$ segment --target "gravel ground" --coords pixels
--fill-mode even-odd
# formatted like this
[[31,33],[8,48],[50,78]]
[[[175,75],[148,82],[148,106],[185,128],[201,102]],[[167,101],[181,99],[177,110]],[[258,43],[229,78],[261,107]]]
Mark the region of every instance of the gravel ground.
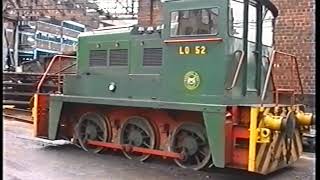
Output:
[[295,163],[293,167],[286,168],[266,176],[260,176],[241,171],[229,169],[221,169],[215,168],[203,171],[190,171],[179,168],[171,161],[166,161],[159,159],[151,159],[144,163],[141,163],[126,159],[121,153],[110,152],[102,154],[93,154],[83,151],[72,145],[61,142],[60,144],[51,145],[38,140],[32,137],[32,125],[14,121],[4,120],[4,179],[9,180],[69,180],[73,179],[84,180],[90,179],[99,180],[170,180],[192,180],[209,179],[220,180],[229,179],[254,179],[291,180],[296,179],[311,180],[315,180],[315,155],[312,153],[305,153],[298,162]]

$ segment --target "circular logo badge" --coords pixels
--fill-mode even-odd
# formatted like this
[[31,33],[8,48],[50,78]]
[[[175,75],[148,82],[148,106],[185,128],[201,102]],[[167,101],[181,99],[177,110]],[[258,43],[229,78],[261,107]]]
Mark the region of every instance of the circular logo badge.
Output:
[[187,72],[184,76],[184,86],[189,90],[194,90],[199,87],[200,83],[200,77],[198,73],[194,71],[191,71]]

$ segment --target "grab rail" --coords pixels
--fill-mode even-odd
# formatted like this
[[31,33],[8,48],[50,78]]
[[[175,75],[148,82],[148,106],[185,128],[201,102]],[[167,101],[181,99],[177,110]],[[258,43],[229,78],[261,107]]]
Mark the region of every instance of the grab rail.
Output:
[[53,64],[59,56],[59,60],[61,60],[61,57],[70,58],[76,59],[76,56],[60,55],[55,55],[52,59],[47,68],[45,72],[41,78],[38,84],[36,93],[40,93],[40,90],[43,83],[45,79]]
[[230,90],[233,88],[234,88],[235,85],[237,81],[241,67],[243,62],[244,56],[244,51],[242,50],[238,50],[233,53],[235,54],[239,52],[241,53],[240,59],[235,73],[231,86],[228,88],[225,89]]
[[262,94],[261,99],[261,105],[262,103],[265,98],[265,96],[268,84],[270,78],[271,72],[273,65],[274,61],[275,51],[272,51],[271,58],[271,59],[267,73],[266,79],[264,83]]
[[[273,69],[276,53],[281,54],[287,56],[289,56],[293,64],[291,65],[294,66],[295,64],[295,71],[296,69],[298,79],[301,92],[301,95],[304,95],[302,81],[301,81],[299,69],[296,56],[295,56],[291,54],[286,53],[274,50],[272,52],[271,59],[267,73],[266,79],[263,88],[263,90],[261,98],[261,105],[262,105],[265,98],[266,92],[270,78],[271,76],[273,80],[272,73],[272,67]],[[291,78],[293,78],[293,71],[294,67],[292,67],[292,72]],[[277,88],[275,87],[274,87],[277,94],[279,90],[275,89]],[[285,91],[282,89],[280,89],[280,91]],[[278,103],[278,100],[276,100],[276,103]]]
[[78,64],[76,63],[74,63],[70,65],[54,73],[55,74],[59,74],[64,71],[69,69]]

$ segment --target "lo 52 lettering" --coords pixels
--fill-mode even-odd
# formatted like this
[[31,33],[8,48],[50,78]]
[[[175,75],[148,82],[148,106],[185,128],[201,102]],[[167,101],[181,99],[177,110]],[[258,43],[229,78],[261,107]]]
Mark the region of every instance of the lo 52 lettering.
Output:
[[180,46],[179,49],[179,54],[182,55],[193,55],[191,54],[199,55],[203,55],[207,54],[206,47],[207,46],[196,46],[192,47],[186,46]]

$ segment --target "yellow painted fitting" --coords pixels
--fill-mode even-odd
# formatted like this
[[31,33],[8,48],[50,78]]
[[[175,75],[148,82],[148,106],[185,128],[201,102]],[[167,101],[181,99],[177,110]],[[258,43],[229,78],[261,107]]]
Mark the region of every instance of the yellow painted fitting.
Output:
[[266,138],[270,137],[270,130],[266,128],[261,128],[261,136],[262,138]]
[[270,114],[266,114],[268,115],[265,115],[263,119],[264,125],[264,127],[274,130],[280,130],[281,128],[281,124],[284,118],[285,117],[279,116],[273,116]]
[[34,95],[34,104],[32,110],[33,127],[33,136],[37,136],[37,132],[38,128],[37,130],[38,122],[38,117],[37,119],[38,115],[38,95],[36,92]]
[[258,116],[259,108],[253,107],[251,107],[250,114],[250,131],[249,148],[248,167],[248,171],[254,172],[255,170],[256,152],[256,145],[258,136],[257,127],[257,120]]
[[274,114],[277,115],[278,115],[279,111],[280,111],[280,107],[276,106],[275,108],[274,106]]
[[266,108],[264,112],[263,111],[263,115],[267,115],[270,111],[270,108]]
[[282,112],[280,116],[285,117],[287,116],[287,109],[288,108],[284,107],[282,108]]
[[298,111],[296,114],[297,122],[299,125],[306,126],[314,125],[315,121],[315,118],[313,114],[311,113],[305,113],[301,111]]
[[270,136],[271,132],[270,129],[264,128],[259,128],[257,129],[258,133],[258,138],[257,143],[270,143]]

